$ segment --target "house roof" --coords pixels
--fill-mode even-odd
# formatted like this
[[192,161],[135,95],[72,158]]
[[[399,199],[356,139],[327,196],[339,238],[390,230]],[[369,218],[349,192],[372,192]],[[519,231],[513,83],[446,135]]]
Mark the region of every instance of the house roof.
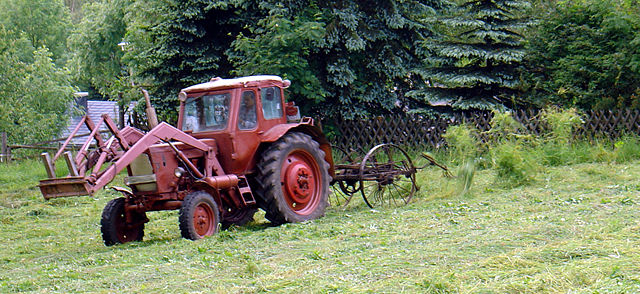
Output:
[[[102,120],[102,115],[105,114],[109,115],[116,123],[119,118],[119,107],[116,101],[103,101],[89,100],[87,103],[87,107],[86,112],[91,120],[96,124]],[[71,133],[80,122],[82,115],[77,116],[72,116],[69,121],[66,128],[62,131],[61,137],[68,137]],[[87,138],[85,137],[80,137],[72,139],[72,144],[81,144],[85,142]],[[88,129],[84,123],[76,134],[76,135],[89,133]],[[106,124],[102,124],[99,130],[107,130]],[[127,121],[129,113],[125,114],[125,121]],[[129,109],[130,109],[134,106],[133,102]]]

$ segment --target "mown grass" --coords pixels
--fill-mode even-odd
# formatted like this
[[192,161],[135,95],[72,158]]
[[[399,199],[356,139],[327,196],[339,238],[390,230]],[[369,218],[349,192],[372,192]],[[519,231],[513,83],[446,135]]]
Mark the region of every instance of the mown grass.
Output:
[[103,245],[99,230],[100,213],[107,201],[118,195],[108,190],[101,191],[95,198],[81,197],[45,201],[35,186],[44,173],[38,162],[0,165],[0,255],[0,292],[177,292],[236,293],[274,292],[295,293],[537,293],[545,292],[620,293],[640,292],[640,161],[621,164],[605,163],[550,167],[538,174],[531,184],[511,189],[496,184],[494,169],[477,170],[470,191],[462,196],[458,181],[443,178],[440,171],[432,168],[420,172],[417,177],[421,188],[411,204],[400,208],[372,210],[358,201],[344,210],[330,208],[325,217],[312,222],[271,227],[260,214],[253,223],[195,242],[182,239],[178,228],[176,211],[150,213],[151,222],[147,224],[144,241],[109,247]]

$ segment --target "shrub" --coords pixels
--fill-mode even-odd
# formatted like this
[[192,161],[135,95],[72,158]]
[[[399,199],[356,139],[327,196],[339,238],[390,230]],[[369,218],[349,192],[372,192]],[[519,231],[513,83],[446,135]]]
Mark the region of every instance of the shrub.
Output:
[[493,111],[493,115],[492,119],[490,123],[491,129],[483,133],[488,134],[488,139],[494,143],[498,141],[505,140],[515,139],[524,127],[512,117],[510,112]]
[[529,86],[528,91],[532,98],[543,105],[551,103],[568,107],[577,107],[583,109],[608,109],[616,107],[640,107],[637,93],[640,88],[640,35],[640,18],[637,13],[613,0],[600,0],[598,1],[561,1],[553,2],[548,9],[544,10],[544,15],[535,30],[531,31],[528,44],[530,51],[526,58],[527,69],[524,73],[524,79]]

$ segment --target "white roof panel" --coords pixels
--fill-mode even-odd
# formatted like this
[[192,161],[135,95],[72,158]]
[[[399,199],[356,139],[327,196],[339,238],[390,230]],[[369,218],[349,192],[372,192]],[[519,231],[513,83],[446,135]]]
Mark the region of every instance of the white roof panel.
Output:
[[218,79],[214,78],[212,81],[204,83],[191,86],[181,90],[187,92],[200,91],[204,91],[219,88],[231,87],[245,84],[250,82],[265,81],[272,81],[281,82],[283,81],[281,77],[273,75],[259,75],[253,76],[244,77],[229,79]]

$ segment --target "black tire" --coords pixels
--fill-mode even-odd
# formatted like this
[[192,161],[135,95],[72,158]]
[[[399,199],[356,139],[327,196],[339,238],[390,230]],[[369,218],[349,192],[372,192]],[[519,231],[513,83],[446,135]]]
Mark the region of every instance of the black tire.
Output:
[[265,217],[275,225],[290,222],[298,222],[315,219],[323,216],[328,203],[329,184],[331,179],[328,173],[329,164],[324,159],[325,153],[319,148],[319,144],[308,135],[302,133],[294,132],[285,135],[266,149],[262,154],[257,165],[257,200],[260,207],[264,209],[266,213]]
[[135,241],[142,241],[144,234],[144,222],[147,217],[143,214],[134,214],[134,221],[138,224],[130,225],[126,224],[125,215],[125,198],[120,197],[112,200],[108,202],[103,211],[101,221],[101,229],[102,235],[105,245],[110,246]]
[[203,191],[196,191],[190,193],[185,197],[180,210],[179,221],[179,225],[182,237],[192,240],[197,240],[214,234],[218,232],[218,227],[220,222],[218,206],[211,195]]
[[224,214],[221,224],[222,229],[225,230],[229,228],[230,226],[234,225],[241,226],[246,224],[254,220],[254,215],[258,210],[255,208],[248,208],[246,209],[242,209],[232,210],[225,213]]

